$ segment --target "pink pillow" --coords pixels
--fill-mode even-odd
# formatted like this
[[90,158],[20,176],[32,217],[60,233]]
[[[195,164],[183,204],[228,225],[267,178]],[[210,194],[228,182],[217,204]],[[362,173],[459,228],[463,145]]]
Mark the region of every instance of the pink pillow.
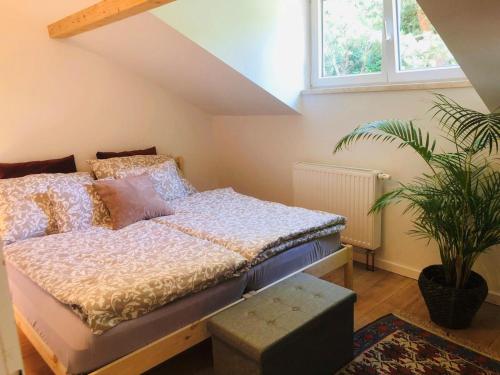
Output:
[[120,229],[141,220],[149,219],[161,216],[167,216],[173,214],[173,210],[168,205],[158,194],[155,190],[151,179],[147,174],[116,180],[105,180],[97,181],[94,185],[97,192],[108,209],[110,213],[113,229]]

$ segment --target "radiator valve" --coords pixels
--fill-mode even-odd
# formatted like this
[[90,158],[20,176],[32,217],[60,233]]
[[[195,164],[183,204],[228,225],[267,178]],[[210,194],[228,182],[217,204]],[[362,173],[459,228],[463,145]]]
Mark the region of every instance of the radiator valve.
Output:
[[389,180],[391,179],[391,175],[384,173],[380,173],[377,175],[378,179],[383,180]]

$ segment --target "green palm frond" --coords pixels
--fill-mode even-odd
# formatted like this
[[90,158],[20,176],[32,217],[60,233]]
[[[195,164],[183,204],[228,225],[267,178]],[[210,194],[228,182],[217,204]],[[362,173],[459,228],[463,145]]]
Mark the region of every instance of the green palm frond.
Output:
[[349,134],[342,138],[337,144],[335,148],[334,153],[338,152],[346,148],[352,144],[360,140],[379,140],[391,143],[395,141],[399,141],[399,148],[411,147],[425,160],[429,162],[432,158],[436,143],[435,141],[431,141],[429,133],[424,136],[420,128],[415,127],[412,121],[407,122],[394,120],[387,120],[372,122],[357,128]]
[[488,148],[490,155],[494,148],[497,153],[499,148],[498,141],[500,137],[500,112],[495,112],[486,114],[463,107],[454,101],[441,94],[436,94],[433,106],[430,111],[434,113],[433,117],[438,119],[443,127],[453,136],[459,146],[464,146],[478,150]]
[[392,191],[385,193],[380,197],[376,201],[369,211],[369,214],[374,213],[380,212],[384,208],[391,204],[395,203],[399,203],[401,201],[405,198],[405,194],[406,188],[402,185],[401,187]]
[[400,184],[397,188],[382,195],[371,208],[370,213],[376,213],[391,204],[396,204],[404,200],[407,204],[403,212],[412,215],[413,228],[409,233],[420,238],[437,243],[448,283],[458,288],[466,286],[473,266],[479,255],[500,244],[500,171],[498,167],[498,156],[492,154],[495,149],[498,153],[498,140],[500,133],[500,113],[484,114],[464,108],[452,100],[437,94],[432,111],[446,133],[446,138],[455,146],[453,152],[435,153],[436,142],[430,140],[429,134],[424,135],[411,121],[375,121],[357,128],[338,142],[334,152],[338,152],[361,140],[376,140],[389,143],[398,142],[400,148],[411,147],[427,162],[431,172],[424,173],[407,184]]

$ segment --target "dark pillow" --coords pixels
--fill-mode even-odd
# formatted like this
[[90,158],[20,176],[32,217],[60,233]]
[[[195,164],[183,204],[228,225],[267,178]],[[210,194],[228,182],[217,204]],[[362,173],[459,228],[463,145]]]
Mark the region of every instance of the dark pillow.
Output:
[[18,163],[0,163],[0,179],[22,177],[28,175],[46,173],[72,173],[76,172],[76,168],[74,154],[63,158],[40,161],[33,161]]
[[157,152],[156,147],[152,147],[147,149],[141,150],[124,151],[120,152],[97,152],[96,154],[96,158],[99,159],[107,159],[117,157],[125,157],[139,155],[157,155]]

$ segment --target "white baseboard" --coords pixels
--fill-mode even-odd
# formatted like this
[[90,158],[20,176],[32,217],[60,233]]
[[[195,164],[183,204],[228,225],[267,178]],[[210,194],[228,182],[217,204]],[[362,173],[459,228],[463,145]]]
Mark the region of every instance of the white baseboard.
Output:
[[[375,263],[376,267],[394,273],[417,280],[421,271],[421,270],[403,265],[393,262],[384,259],[376,256],[375,259]],[[492,291],[490,290],[486,299],[487,302],[500,306],[500,291]],[[366,262],[366,258],[364,254],[356,251],[354,253],[354,260],[358,262],[364,263]]]
[[496,291],[489,291],[486,301],[493,304],[498,305],[500,306],[500,292]]

